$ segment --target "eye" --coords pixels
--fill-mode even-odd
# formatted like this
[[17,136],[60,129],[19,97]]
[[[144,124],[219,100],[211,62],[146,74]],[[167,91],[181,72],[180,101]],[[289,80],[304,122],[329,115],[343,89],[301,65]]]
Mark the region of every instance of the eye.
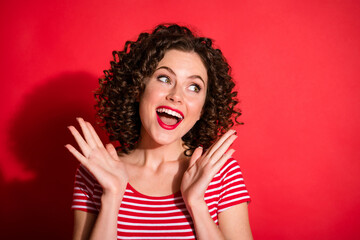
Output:
[[164,75],[161,75],[157,77],[158,80],[165,83],[170,83],[171,82],[169,77]]
[[198,84],[193,84],[189,86],[189,90],[197,93],[200,92],[201,88]]

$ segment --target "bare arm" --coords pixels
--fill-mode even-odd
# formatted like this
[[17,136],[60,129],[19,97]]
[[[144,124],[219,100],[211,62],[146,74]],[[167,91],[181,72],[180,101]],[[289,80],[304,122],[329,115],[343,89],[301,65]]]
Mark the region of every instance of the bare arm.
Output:
[[204,194],[212,179],[234,152],[234,150],[229,148],[236,138],[235,131],[233,130],[229,130],[212,146],[202,155],[202,148],[195,149],[188,168],[184,174],[181,184],[181,190],[186,206],[193,220],[197,239],[203,240],[236,239],[252,239],[247,214],[247,208],[244,208],[242,204],[237,205],[230,208],[219,214],[219,222],[220,228],[216,225],[211,217],[207,206],[204,199]]
[[96,133],[91,124],[80,118],[78,120],[84,136],[84,139],[74,126],[70,126],[69,128],[80,148],[82,153],[78,151],[72,146],[68,144],[66,147],[95,177],[103,189],[103,193],[101,197],[101,208],[97,217],[89,213],[80,213],[80,211],[75,211],[74,239],[99,239],[103,240],[110,239],[112,240],[117,238],[117,218],[118,212],[126,187],[128,181],[128,177],[124,165],[119,159],[114,147],[110,143],[105,147]]
[[[219,222],[220,228],[216,225],[211,217],[207,206],[204,199],[204,195],[207,188],[212,179],[234,152],[233,149],[228,150],[229,148],[236,138],[235,131],[233,130],[229,130],[210,148],[202,155],[202,148],[196,148],[190,161],[189,167],[184,174],[181,187],[182,194],[188,210],[193,220],[197,239],[201,240],[238,239],[252,239],[247,214],[247,208],[244,208],[242,204],[237,205],[230,208],[219,214]],[[227,226],[230,222],[231,224]]]
[[219,223],[219,227],[215,224],[209,213],[207,205],[203,202],[202,204],[198,204],[193,207],[191,211],[191,215],[194,222],[195,229],[196,233],[198,239],[215,239],[238,240],[253,240],[249,222],[248,215],[247,203],[242,203],[231,207],[223,212],[219,213],[218,217]]
[[103,240],[108,239],[113,239],[111,240],[117,239],[117,220],[119,208],[122,198],[123,194],[121,195],[113,195],[115,194],[107,195],[103,194],[101,198],[101,208],[98,217],[91,234],[91,240],[99,239]]
[[103,195],[101,202],[102,202],[100,211],[98,215],[78,210],[74,210],[74,225],[73,240],[101,239],[117,239],[117,218],[118,210],[122,199],[118,199],[115,197],[110,197]]
[[248,211],[248,203],[241,203],[230,208],[218,214],[219,228],[227,240],[251,240],[253,239],[249,222]]
[[221,240],[225,239],[224,235],[223,234],[213,220],[210,215],[206,204],[204,200],[203,202],[195,203],[192,205],[187,205],[187,207],[189,211],[193,221],[197,239],[202,240]]
[[97,218],[96,214],[86,212],[78,210],[74,210],[74,223],[73,240],[84,240],[89,239],[92,230],[94,225]]

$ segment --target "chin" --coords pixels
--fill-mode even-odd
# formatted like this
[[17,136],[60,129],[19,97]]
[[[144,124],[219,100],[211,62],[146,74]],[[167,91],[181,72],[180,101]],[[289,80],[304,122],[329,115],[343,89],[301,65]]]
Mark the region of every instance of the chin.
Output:
[[155,142],[160,145],[164,145],[163,146],[172,144],[179,141],[182,141],[181,138],[176,138],[176,139],[172,137],[169,138],[169,136],[155,136],[157,137],[153,138],[154,142]]

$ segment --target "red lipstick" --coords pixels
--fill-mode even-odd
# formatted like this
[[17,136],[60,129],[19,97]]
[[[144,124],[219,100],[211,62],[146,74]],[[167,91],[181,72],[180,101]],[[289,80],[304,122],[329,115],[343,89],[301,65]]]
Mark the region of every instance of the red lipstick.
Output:
[[165,124],[160,118],[158,114],[157,115],[157,120],[160,126],[165,129],[168,130],[172,130],[176,128],[181,122],[184,118],[184,114],[180,111],[167,106],[159,106],[157,109],[163,108],[171,110],[181,115],[182,117],[176,124],[172,125]]

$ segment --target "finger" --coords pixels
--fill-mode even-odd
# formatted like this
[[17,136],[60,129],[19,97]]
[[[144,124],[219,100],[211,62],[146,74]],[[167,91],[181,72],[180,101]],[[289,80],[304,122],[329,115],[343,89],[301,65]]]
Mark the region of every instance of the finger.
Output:
[[85,122],[82,118],[77,118],[78,121],[81,128],[86,141],[90,148],[93,149],[97,147],[97,146],[92,136],[88,127]]
[[72,153],[75,158],[82,164],[86,166],[87,162],[87,158],[85,157],[71,145],[69,144],[65,145],[65,147],[70,151],[68,152]]
[[115,159],[116,160],[118,160],[118,157],[117,152],[114,146],[110,143],[106,145],[106,148],[111,157]]
[[89,122],[85,122],[88,128],[89,129],[92,136],[95,142],[98,147],[104,147],[104,146],[100,138],[96,132],[94,128]]
[[224,154],[223,155],[214,165],[214,166],[216,170],[217,173],[226,162],[229,158],[230,159],[235,151],[234,149],[230,149]]
[[233,136],[236,132],[235,130],[231,129],[225,133],[221,138],[210,147],[207,153],[207,157],[209,157],[210,158],[214,153],[229,137]]
[[233,142],[234,142],[237,137],[236,135],[232,135],[223,142],[221,146],[218,147],[211,157],[211,162],[214,163],[218,161],[225,153],[229,148]]
[[193,153],[189,163],[189,167],[187,168],[190,168],[194,165],[198,158],[199,159],[201,157],[203,150],[203,148],[201,147],[199,147],[195,149]]
[[89,146],[83,138],[82,136],[75,127],[71,126],[68,127],[68,128],[74,137],[78,145],[83,153],[84,156],[88,156],[89,155],[91,150]]

